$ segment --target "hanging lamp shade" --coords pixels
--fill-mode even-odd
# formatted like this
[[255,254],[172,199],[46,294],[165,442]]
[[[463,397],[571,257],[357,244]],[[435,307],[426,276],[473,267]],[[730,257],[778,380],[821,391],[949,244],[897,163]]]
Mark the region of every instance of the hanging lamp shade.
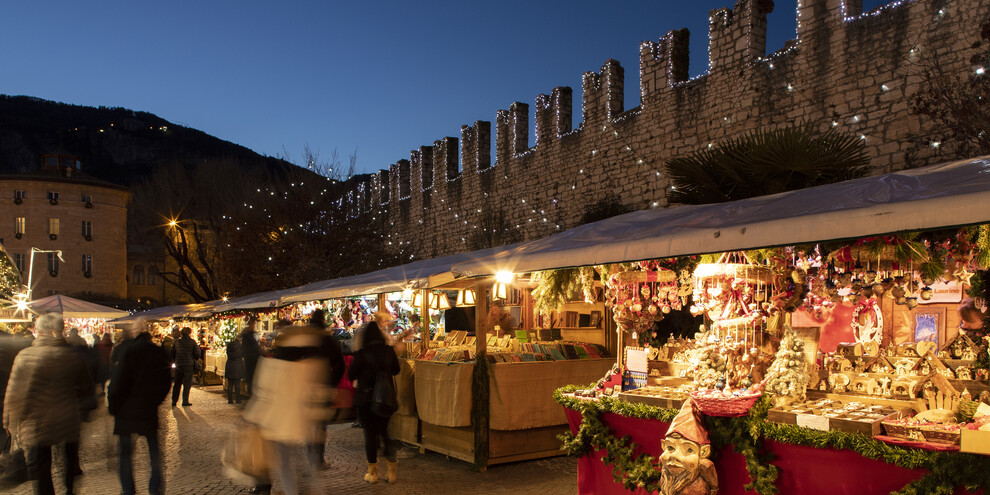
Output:
[[507,283],[497,282],[493,285],[492,299],[508,299],[508,292],[509,288]]
[[460,307],[467,306],[473,306],[475,303],[475,294],[474,290],[470,289],[464,289],[458,292],[458,296],[456,300],[456,306]]

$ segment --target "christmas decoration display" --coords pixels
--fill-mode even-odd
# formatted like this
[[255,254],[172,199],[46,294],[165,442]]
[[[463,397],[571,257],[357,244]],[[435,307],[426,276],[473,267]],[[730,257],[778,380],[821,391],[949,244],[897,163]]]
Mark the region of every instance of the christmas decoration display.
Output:
[[774,360],[768,370],[767,393],[774,396],[777,405],[792,402],[805,401],[809,378],[803,340],[799,338],[790,326],[786,326]]

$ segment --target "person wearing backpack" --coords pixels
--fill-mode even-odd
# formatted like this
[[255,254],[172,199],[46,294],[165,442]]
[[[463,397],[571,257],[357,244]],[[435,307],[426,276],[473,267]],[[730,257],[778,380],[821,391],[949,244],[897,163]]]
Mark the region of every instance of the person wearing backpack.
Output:
[[361,348],[355,352],[353,361],[348,371],[348,378],[357,381],[354,403],[358,418],[364,431],[365,449],[368,470],[363,479],[370,483],[376,483],[379,479],[377,458],[380,441],[384,442],[387,471],[385,477],[389,483],[395,483],[397,475],[397,467],[395,446],[389,437],[387,429],[392,414],[395,410],[395,390],[391,378],[401,372],[398,359],[392,347],[387,344],[385,336],[394,322],[388,313],[378,313],[374,321],[366,323],[361,331]]

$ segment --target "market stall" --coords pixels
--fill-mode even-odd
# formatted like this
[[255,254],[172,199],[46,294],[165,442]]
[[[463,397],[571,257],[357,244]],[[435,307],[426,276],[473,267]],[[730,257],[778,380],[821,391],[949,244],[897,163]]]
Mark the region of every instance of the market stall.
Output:
[[92,336],[112,331],[113,326],[110,320],[129,315],[126,311],[100,305],[62,295],[58,294],[28,302],[28,308],[35,314],[42,314],[52,312],[61,313],[65,322],[65,329],[78,328],[80,336],[92,343]]
[[[742,492],[744,487],[759,493],[884,493],[901,488],[918,493],[990,486],[988,459],[967,452],[990,453],[987,365],[990,361],[980,319],[986,311],[986,264],[990,256],[990,212],[972,205],[990,203],[990,160],[980,158],[730,203],[637,212],[586,225],[493,256],[453,266],[455,272],[469,276],[553,270],[592,265],[609,294],[608,301],[618,327],[620,369],[589,386],[560,389],[556,399],[565,406],[573,433],[563,448],[579,457],[579,493],[608,493],[640,488],[665,493]],[[686,337],[657,340],[659,322],[687,312],[704,326],[681,329]],[[757,248],[751,259],[739,250]],[[825,245],[786,246],[825,241]]]

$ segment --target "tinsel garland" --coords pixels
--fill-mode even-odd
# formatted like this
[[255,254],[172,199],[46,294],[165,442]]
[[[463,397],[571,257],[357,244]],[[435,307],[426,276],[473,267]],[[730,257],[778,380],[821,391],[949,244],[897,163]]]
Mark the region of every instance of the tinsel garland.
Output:
[[[751,482],[745,488],[764,495],[777,494],[778,468],[770,463],[770,456],[760,453],[763,439],[804,446],[850,450],[860,455],[910,469],[925,468],[930,473],[893,493],[904,495],[931,494],[952,494],[958,485],[972,491],[990,485],[990,458],[973,454],[937,452],[893,446],[860,434],[815,430],[765,421],[771,405],[770,399],[763,397],[751,410],[748,416],[737,418],[704,417],[714,453],[729,444],[745,458]],[[660,476],[655,458],[644,454],[636,455],[637,446],[629,437],[617,438],[600,419],[603,413],[610,412],[632,418],[671,422],[679,411],[640,404],[625,403],[606,396],[592,401],[563,396],[577,389],[590,387],[567,386],[554,392],[554,399],[563,406],[581,413],[583,419],[576,435],[568,433],[560,436],[564,443],[562,449],[572,456],[585,455],[593,449],[605,452],[603,462],[611,465],[615,481],[630,489],[641,487],[651,491],[657,491]]]

